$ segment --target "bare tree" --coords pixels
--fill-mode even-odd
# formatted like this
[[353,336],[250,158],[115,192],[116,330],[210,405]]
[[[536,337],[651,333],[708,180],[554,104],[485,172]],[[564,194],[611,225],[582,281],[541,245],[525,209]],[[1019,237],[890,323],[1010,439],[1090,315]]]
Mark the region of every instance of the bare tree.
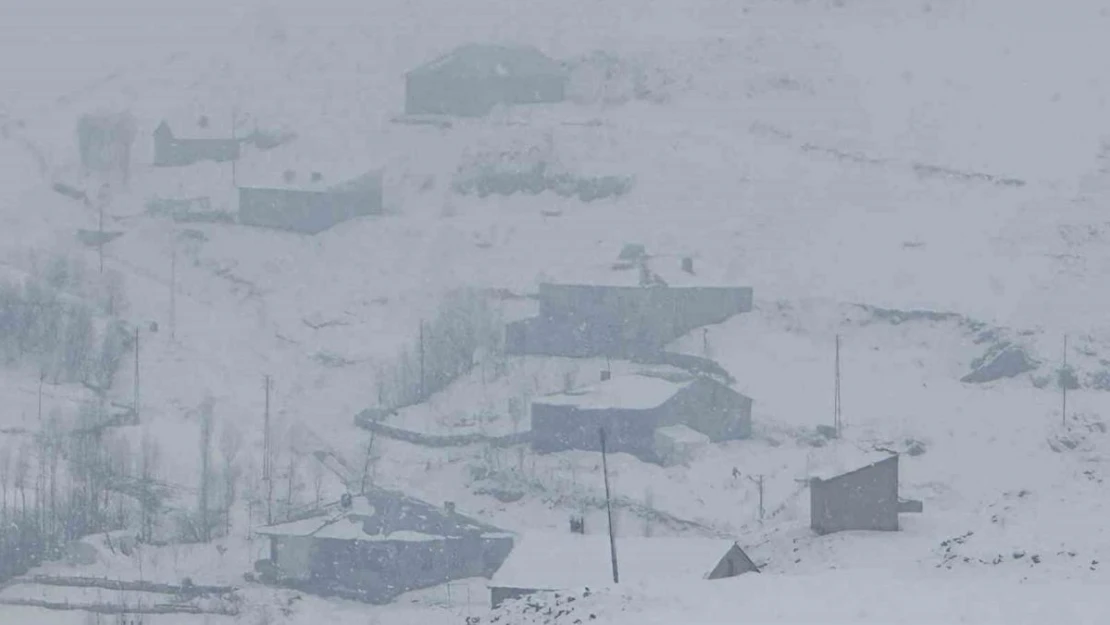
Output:
[[291,518],[296,505],[295,499],[298,488],[297,473],[297,453],[291,443],[289,451],[288,462],[285,478],[286,476],[285,516],[287,520]]
[[20,521],[21,525],[27,525],[27,505],[26,496],[27,482],[30,472],[30,459],[28,450],[26,445],[21,445],[17,451],[14,468],[13,479],[13,484],[18,492],[20,501]]
[[0,526],[6,526],[9,519],[8,513],[9,507],[9,488],[11,476],[11,457],[12,455],[10,445],[0,448]]
[[210,494],[209,489],[212,481],[211,468],[212,431],[213,427],[214,399],[208,395],[202,402],[198,412],[200,431],[200,459],[201,471],[199,479],[198,498],[199,520],[201,525],[200,532],[200,539],[204,542],[211,542],[211,527],[209,507]]
[[322,461],[318,460],[312,463],[312,479],[314,499],[314,508],[319,509],[321,505],[323,485],[325,474],[325,469]]
[[644,516],[644,536],[649,537],[653,536],[654,526],[652,514],[654,511],[654,494],[653,490],[650,486],[645,489],[644,504],[647,513]]
[[242,435],[232,421],[225,420],[222,428],[220,440],[220,450],[223,461],[222,475],[223,481],[223,504],[225,519],[225,535],[230,535],[232,522],[232,510],[236,501],[238,485],[241,474],[241,468],[237,460],[242,444]]
[[360,489],[359,494],[365,494],[368,487],[372,485],[373,481],[373,474],[377,461],[379,457],[374,445],[376,432],[371,432],[370,438],[365,447],[364,452],[363,465],[360,482]]
[[140,466],[139,499],[141,520],[140,525],[141,539],[148,544],[153,540],[155,518],[160,511],[161,503],[156,483],[157,466],[159,462],[160,452],[156,442],[151,438],[149,431],[144,431],[141,444],[140,459]]

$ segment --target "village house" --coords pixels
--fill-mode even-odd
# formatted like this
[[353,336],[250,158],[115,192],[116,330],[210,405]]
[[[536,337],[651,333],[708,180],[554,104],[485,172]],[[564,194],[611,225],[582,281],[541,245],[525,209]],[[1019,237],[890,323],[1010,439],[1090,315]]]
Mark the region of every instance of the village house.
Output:
[[[242,141],[233,137],[233,132],[230,123],[221,124],[205,115],[199,114],[188,122],[176,121],[177,131],[172,128],[169,120],[163,119],[153,132],[154,151],[153,164],[160,167],[182,167],[205,161],[210,161],[219,163],[234,161],[240,158]],[[185,136],[179,137],[175,132],[180,132]]]
[[315,167],[300,160],[293,162],[279,154],[254,156],[243,163],[239,174],[238,201],[238,222],[244,225],[281,230],[308,235],[318,234],[350,219],[383,214],[383,172],[379,169],[366,169],[337,171],[338,167]]
[[[676,371],[646,372],[610,377],[604,372],[600,382],[591,386],[542,397],[533,401],[531,408],[532,449],[545,453],[572,450],[600,451],[599,428],[607,430],[607,451],[628,453],[644,461],[668,464],[683,462],[686,458],[671,459],[676,446],[687,442],[692,434],[700,434],[708,441],[718,442],[750,437],[752,400],[714,379]],[[675,432],[673,426],[685,426],[689,431]]]
[[752,309],[752,288],[729,286],[727,276],[714,268],[703,267],[692,257],[640,257],[628,259],[620,258],[615,264],[587,269],[582,276],[565,276],[562,281],[541,283],[538,290],[539,310],[537,316],[507,324],[504,347],[509,354],[581,357],[644,358],[654,356],[672,341],[700,327],[719,323]]
[[835,464],[810,474],[811,528],[820,535],[844,531],[899,531],[899,513],[919,513],[924,509],[920,501],[899,499],[899,455],[879,452],[875,453],[849,453],[847,459],[841,458]]
[[[536,533],[524,535],[489,583],[492,607],[496,608],[506,601],[545,591],[567,591],[610,586],[613,582],[608,534],[577,534]],[[617,537],[619,583],[641,583],[645,581],[715,580],[733,577],[760,570],[736,542],[730,540],[678,537]]]
[[326,595],[332,594],[374,603],[387,603],[402,593],[461,579],[491,576],[501,565],[513,547],[513,536],[490,525],[459,514],[450,502],[441,508],[394,491],[374,490],[363,495],[347,496],[314,515],[258,529],[257,533],[270,538],[270,556],[256,565],[264,581]]
[[472,43],[463,45],[432,61],[406,73],[405,113],[411,115],[450,115],[464,117],[479,117],[487,115],[495,106],[562,102],[565,96],[567,74],[560,63],[548,57],[535,47],[523,45],[501,45]]

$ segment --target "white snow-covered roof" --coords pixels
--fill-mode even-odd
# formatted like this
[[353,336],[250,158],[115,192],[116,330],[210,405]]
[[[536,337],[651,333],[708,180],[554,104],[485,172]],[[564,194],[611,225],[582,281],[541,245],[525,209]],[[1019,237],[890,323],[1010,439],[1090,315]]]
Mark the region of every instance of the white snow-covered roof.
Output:
[[668,426],[657,428],[656,432],[671,439],[672,440],[681,443],[695,444],[706,443],[710,440],[706,435],[695,430],[686,425],[678,424],[679,425]]
[[399,541],[416,542],[442,540],[477,532],[487,537],[502,537],[505,533],[498,529],[460,514],[442,510],[428,503],[392,491],[380,490],[353,497],[349,509],[333,503],[320,513],[311,517],[264,527],[255,530],[258,534],[272,536],[288,536],[357,541]]
[[810,460],[809,477],[827,480],[860,469],[895,456],[886,452],[861,449],[847,442],[834,443],[818,451]]
[[[491,580],[490,586],[525,589],[556,590],[587,587],[595,588],[611,585],[612,577],[609,538],[606,534],[537,533],[522,535],[507,559]],[[632,583],[670,579],[705,579],[736,543],[723,539],[672,537],[617,537],[616,544],[620,581]]]
[[[745,287],[732,279],[726,269],[694,255],[653,255],[648,249],[648,256],[641,261],[628,261],[617,258],[617,254],[608,262],[571,268],[563,268],[554,273],[553,284],[578,284],[604,286],[642,286],[642,278],[647,277],[658,286],[681,287]],[[689,257],[692,261],[693,273],[683,270],[683,259]],[[648,270],[646,276],[640,264]]]
[[[380,179],[383,169],[381,160],[356,146],[345,146],[302,137],[297,137],[286,144],[269,150],[262,150],[247,146],[237,164],[236,185],[243,187],[274,188],[324,191],[367,176]],[[290,181],[286,179],[286,171],[294,175]],[[313,173],[319,174],[319,180],[313,180]]]
[[[156,115],[147,131],[154,132],[163,121],[168,124],[175,138],[180,139],[230,139],[237,135],[233,130],[233,111],[220,107],[209,107],[199,104],[183,106],[176,105],[163,111],[157,111]],[[238,136],[243,135],[241,129]]]
[[570,406],[585,410],[606,410],[610,409],[649,410],[660,406],[690,384],[693,380],[678,381],[645,374],[630,374],[613,377],[609,380],[576,390],[544,396],[535,400],[535,404],[559,406]]
[[457,76],[473,77],[498,76],[562,75],[563,71],[562,65],[532,45],[522,44],[487,43],[465,43],[421,66],[409,71],[408,74],[414,75],[446,70]]

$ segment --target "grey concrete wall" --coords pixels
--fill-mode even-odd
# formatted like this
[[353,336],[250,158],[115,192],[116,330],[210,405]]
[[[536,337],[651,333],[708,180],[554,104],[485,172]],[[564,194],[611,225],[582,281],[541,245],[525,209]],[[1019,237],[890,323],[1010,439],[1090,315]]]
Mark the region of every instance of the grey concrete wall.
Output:
[[752,289],[748,287],[722,288],[655,288],[541,284],[539,290],[540,311],[536,321],[511,324],[506,334],[506,345],[510,353],[578,357],[605,355],[623,358],[646,356],[659,350],[666,344],[699,327],[722,322],[735,315],[752,310]]
[[895,531],[899,530],[898,517],[898,459],[896,455],[868,467],[827,480],[813,479],[810,484],[811,504],[811,528],[820,535],[842,531]]
[[673,423],[682,423],[707,436],[714,442],[747,438],[751,433],[751,420],[752,400],[721,384],[702,378],[698,378],[665,404],[664,408],[668,414],[666,421]]
[[637,410],[580,410],[573,407],[541,404],[532,404],[532,446],[535,451],[549,453],[570,450],[600,451],[599,427],[606,427],[607,451],[615,453],[628,453],[646,462],[658,462],[654,446],[654,432],[663,422],[663,413],[658,410],[645,411]]
[[565,94],[565,79],[557,76],[521,76],[505,78],[487,77],[475,77],[471,78],[449,75],[445,69],[444,73],[433,73],[417,72],[406,75],[406,93],[405,112],[411,115],[429,114],[477,117],[486,115],[498,104],[527,104],[563,101]]
[[541,591],[536,589],[524,589],[505,587],[490,587],[491,601],[491,608],[495,609],[505,602],[510,600],[522,598]]
[[239,222],[248,225],[285,230],[306,234],[316,234],[347,220],[362,216],[382,214],[382,197],[380,188],[354,192],[327,192],[243,187],[239,189]]
[[224,140],[216,139],[211,140],[199,139],[167,139],[155,137],[155,149],[154,166],[185,166],[204,161],[225,162],[236,160],[240,157],[240,141],[231,139]]
[[276,544],[276,566],[283,576],[299,580],[307,580],[311,578],[314,549],[314,539],[307,537],[282,536],[273,538]]
[[428,541],[345,541],[326,539],[316,539],[310,567],[312,583],[325,593],[334,588],[357,592],[366,600],[373,602],[386,602],[405,592],[429,587],[456,580],[477,577],[491,577],[508,556],[513,544],[511,538],[484,538],[478,535]]

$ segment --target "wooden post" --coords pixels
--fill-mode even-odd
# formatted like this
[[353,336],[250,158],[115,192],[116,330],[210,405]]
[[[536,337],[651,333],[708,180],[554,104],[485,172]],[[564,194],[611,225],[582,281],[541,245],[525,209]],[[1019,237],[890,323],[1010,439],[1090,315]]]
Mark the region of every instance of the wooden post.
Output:
[[103,255],[104,239],[103,222],[104,202],[102,199],[98,199],[98,239],[97,244],[99,264],[99,274],[103,275]]
[[[232,187],[237,188],[237,158],[233,158],[231,161]],[[236,139],[237,110],[233,109],[231,123],[231,139],[234,143]]]
[[1071,377],[1068,376],[1067,353],[1067,335],[1065,334],[1063,338],[1063,367],[1061,371],[1060,380],[1062,391],[1062,424],[1066,427],[1067,423],[1066,419],[1067,413],[1067,387]]
[[837,333],[835,340],[834,390],[834,430],[837,438],[840,438],[842,431],[841,404],[840,381],[840,337]]
[[136,326],[134,332],[134,374],[133,405],[135,422],[139,423],[140,407],[140,336],[139,327]]
[[604,428],[599,428],[600,441],[603,466],[603,472],[605,489],[611,559],[612,574],[614,584],[619,583],[619,576],[617,555],[612,514],[610,490],[607,466],[606,439]]
[[46,372],[43,368],[40,372],[40,377],[38,389],[38,419],[41,423],[42,417],[42,405],[43,389],[44,381],[46,377]]
[[272,507],[273,497],[273,486],[271,452],[270,421],[270,396],[271,380],[270,375],[265,375],[264,379],[265,383],[264,439],[263,478],[266,488],[266,504],[267,526],[273,523]]
[[426,398],[425,355],[424,322],[421,318],[419,329],[419,367],[420,371],[419,390],[419,398],[422,402]]
[[176,330],[176,235],[175,230],[171,235],[171,249],[170,304],[170,337],[171,341],[175,340]]

